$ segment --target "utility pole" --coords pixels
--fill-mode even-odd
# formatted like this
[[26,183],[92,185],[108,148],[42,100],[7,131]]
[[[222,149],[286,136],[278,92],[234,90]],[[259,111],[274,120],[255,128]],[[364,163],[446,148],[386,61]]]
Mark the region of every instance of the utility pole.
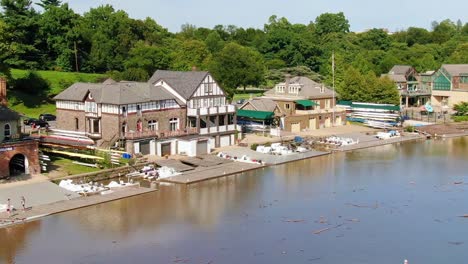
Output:
[[333,94],[333,98],[332,102],[333,106],[332,119],[332,126],[334,126],[336,125],[335,110],[336,103],[335,94],[335,63],[334,50],[332,53],[332,76]]
[[74,41],[74,47],[75,63],[75,68],[76,72],[79,72],[78,60],[78,56],[77,45],[76,41]]

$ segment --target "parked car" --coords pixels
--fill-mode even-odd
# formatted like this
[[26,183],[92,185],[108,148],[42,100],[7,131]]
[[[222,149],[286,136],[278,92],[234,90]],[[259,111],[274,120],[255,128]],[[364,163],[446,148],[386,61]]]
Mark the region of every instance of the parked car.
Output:
[[36,127],[47,128],[49,127],[49,123],[47,121],[43,120],[34,120],[36,121],[32,121],[31,124],[32,127]]
[[24,125],[29,125],[29,126],[33,123],[39,121],[37,118],[27,118],[23,120]]
[[56,120],[56,116],[51,114],[41,114],[39,117],[40,120],[49,121],[54,121]]

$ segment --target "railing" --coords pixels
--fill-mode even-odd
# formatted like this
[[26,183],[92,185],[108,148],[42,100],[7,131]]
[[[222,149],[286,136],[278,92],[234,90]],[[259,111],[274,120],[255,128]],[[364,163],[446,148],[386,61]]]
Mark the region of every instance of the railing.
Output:
[[208,107],[196,108],[188,108],[187,112],[188,116],[196,116],[200,115],[201,116],[208,115],[212,115],[230,113],[234,113],[236,109],[234,105],[223,105],[225,106],[212,107],[206,108]]
[[97,118],[98,117],[98,113],[92,112],[86,112],[85,115],[87,117],[96,117]]
[[208,128],[201,128],[200,131],[200,135],[204,135],[208,134]]
[[197,134],[197,129],[195,128],[186,128],[186,129],[174,131],[152,131],[154,130],[140,131],[127,132],[124,134],[124,138],[127,139],[134,140],[132,139],[153,138],[168,138],[184,136],[188,135]]

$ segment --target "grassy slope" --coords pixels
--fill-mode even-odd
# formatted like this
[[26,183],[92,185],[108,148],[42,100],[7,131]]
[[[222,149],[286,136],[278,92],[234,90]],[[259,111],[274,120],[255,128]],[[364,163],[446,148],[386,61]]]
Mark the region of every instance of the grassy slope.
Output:
[[[61,92],[75,82],[96,82],[106,77],[105,75],[99,74],[74,73],[68,72],[43,71],[36,71],[40,76],[49,82],[50,86],[49,94],[47,98],[40,98],[36,96],[15,91],[14,90],[9,92],[9,105],[13,110],[31,117],[37,117],[42,113],[55,113],[55,103],[50,99],[55,95]],[[11,72],[14,79],[22,78],[28,74],[28,70],[22,70],[12,69]]]

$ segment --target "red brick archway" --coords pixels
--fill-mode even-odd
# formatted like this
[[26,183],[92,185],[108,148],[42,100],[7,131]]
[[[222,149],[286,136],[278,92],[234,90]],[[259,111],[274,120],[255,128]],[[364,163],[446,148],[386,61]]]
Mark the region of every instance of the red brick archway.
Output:
[[24,141],[0,144],[0,178],[4,178],[15,175],[10,173],[20,170],[21,163],[23,163],[25,173],[33,175],[40,174],[40,167],[38,151],[38,142],[31,140],[29,141]]

